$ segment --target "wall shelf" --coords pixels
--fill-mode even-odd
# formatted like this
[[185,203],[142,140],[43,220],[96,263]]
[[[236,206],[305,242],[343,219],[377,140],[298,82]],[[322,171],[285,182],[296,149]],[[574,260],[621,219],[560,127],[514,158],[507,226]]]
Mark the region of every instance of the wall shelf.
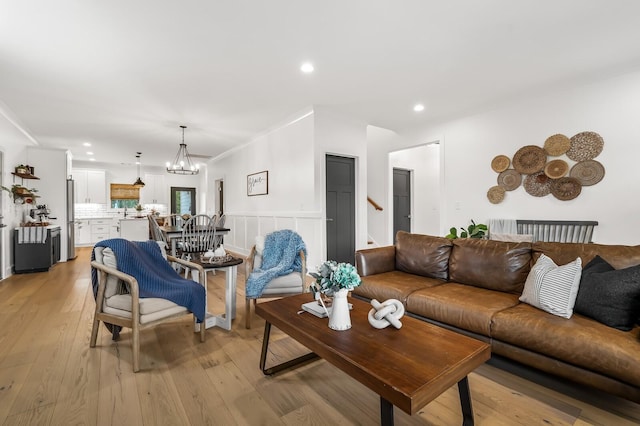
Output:
[[13,172],[11,172],[12,175],[17,176],[23,179],[35,179],[39,180],[40,178],[31,174],[25,174]]

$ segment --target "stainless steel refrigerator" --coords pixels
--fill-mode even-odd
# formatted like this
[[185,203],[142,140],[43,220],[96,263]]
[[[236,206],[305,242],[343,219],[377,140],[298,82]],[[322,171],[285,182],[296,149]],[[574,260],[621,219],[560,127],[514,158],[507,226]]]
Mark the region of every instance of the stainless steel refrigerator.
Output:
[[71,179],[67,179],[67,208],[66,206],[67,214],[67,231],[68,239],[67,246],[68,260],[76,259],[75,246],[75,227],[74,204],[74,181]]

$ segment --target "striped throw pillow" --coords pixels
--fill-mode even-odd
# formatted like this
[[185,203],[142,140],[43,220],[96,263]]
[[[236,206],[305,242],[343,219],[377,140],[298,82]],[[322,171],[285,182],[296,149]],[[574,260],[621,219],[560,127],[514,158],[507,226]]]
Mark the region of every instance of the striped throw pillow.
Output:
[[575,302],[578,291],[582,271],[580,258],[565,265],[558,266],[547,256],[542,254],[531,270],[526,280],[523,292],[519,300],[555,315],[569,319],[572,315]]

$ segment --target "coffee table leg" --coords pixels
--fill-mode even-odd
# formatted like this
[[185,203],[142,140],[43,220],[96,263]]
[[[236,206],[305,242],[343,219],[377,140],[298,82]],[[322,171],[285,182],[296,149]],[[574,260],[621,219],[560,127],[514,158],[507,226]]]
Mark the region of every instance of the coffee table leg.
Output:
[[466,376],[458,382],[458,387],[460,398],[461,405],[463,416],[463,426],[474,426],[474,419],[471,401],[470,390],[468,382],[468,378]]
[[393,405],[387,400],[381,396],[380,399],[380,422],[382,426],[393,426],[394,424]]
[[265,368],[267,354],[270,335],[271,324],[269,322],[265,322],[265,326],[260,361],[260,368],[265,375],[271,375],[283,370],[287,369],[311,360],[318,358],[318,355],[312,352],[277,365],[273,366],[269,368]]

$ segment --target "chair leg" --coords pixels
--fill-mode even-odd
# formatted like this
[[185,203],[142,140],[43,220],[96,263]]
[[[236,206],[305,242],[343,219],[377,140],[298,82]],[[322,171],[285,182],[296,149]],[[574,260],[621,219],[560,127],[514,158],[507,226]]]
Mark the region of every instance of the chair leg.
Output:
[[250,329],[251,327],[251,309],[250,302],[251,304],[251,299],[247,298],[245,298],[245,325],[246,329]]
[[134,321],[132,328],[132,341],[133,363],[133,369],[134,373],[140,370],[139,362],[140,364],[139,355],[139,348],[140,344],[139,339],[139,331],[138,326]]
[[92,348],[96,346],[98,330],[100,321],[96,318],[94,317],[92,328],[91,338],[90,343],[90,347],[92,347]]

